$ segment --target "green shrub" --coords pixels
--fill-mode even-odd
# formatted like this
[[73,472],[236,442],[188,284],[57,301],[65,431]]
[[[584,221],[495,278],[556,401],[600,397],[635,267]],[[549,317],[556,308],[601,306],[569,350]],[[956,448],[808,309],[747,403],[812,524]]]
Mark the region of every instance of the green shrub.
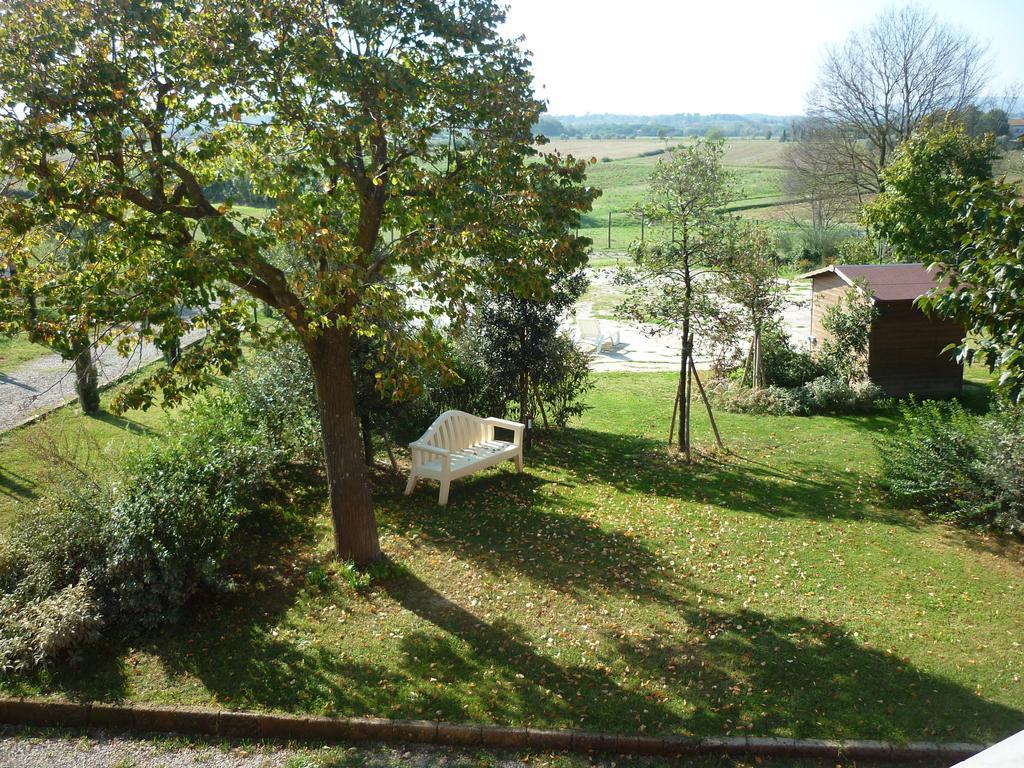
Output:
[[231,411],[243,417],[250,431],[269,433],[280,450],[303,461],[316,464],[322,462],[322,449],[319,416],[313,379],[308,357],[296,342],[280,342],[269,349],[256,352],[245,366],[242,374],[233,378],[226,386],[226,392],[232,399]]
[[97,638],[104,623],[95,595],[88,578],[84,577],[76,583],[48,594],[25,600],[19,594],[5,594],[0,597],[0,671],[20,670],[35,667],[61,655],[74,654],[78,647]]
[[867,379],[850,384],[842,379],[826,376],[821,376],[809,382],[797,390],[797,396],[801,405],[801,412],[807,415],[822,414],[847,414],[866,413],[874,410],[883,396],[882,390]]
[[797,415],[801,413],[801,404],[793,390],[772,386],[756,389],[732,381],[718,380],[710,385],[708,389],[709,396],[716,405],[723,410],[735,413],[773,415]]
[[868,346],[872,325],[879,313],[870,291],[862,280],[858,280],[854,289],[845,292],[838,302],[825,310],[821,320],[822,327],[828,334],[821,347],[819,358],[831,377],[850,382],[866,379],[868,374]]
[[[761,344],[762,354],[761,365],[766,385],[790,389],[802,386],[806,383],[827,373],[824,365],[808,352],[795,349],[791,344],[788,336],[780,323],[773,323],[762,331]],[[744,368],[737,368],[730,372],[730,377],[738,382],[744,376]]]
[[115,626],[128,633],[174,620],[183,604],[199,589],[225,585],[223,569],[240,522],[259,506],[260,496],[283,465],[311,451],[313,427],[304,399],[290,396],[282,374],[290,364],[289,360],[259,354],[219,391],[202,397],[172,423],[165,437],[129,459],[121,473],[106,487],[69,490],[42,505],[36,513],[19,517],[0,555],[0,671],[30,667],[70,652],[105,628]]
[[134,459],[108,513],[110,543],[102,595],[105,614],[110,621],[149,627],[174,619],[178,610],[198,588],[220,586],[220,567],[227,555],[230,540],[242,516],[258,503],[258,495],[267,483],[268,473],[288,459],[272,432],[249,413],[237,409],[247,401],[234,390],[200,401],[176,425],[169,438]]
[[979,489],[986,492],[977,494],[971,507],[960,504],[960,514],[970,514],[972,522],[997,530],[1020,535],[1024,534],[1024,408],[1003,406],[981,420],[981,428],[975,433],[979,458],[975,466],[975,474],[979,480]]
[[917,507],[935,517],[953,520],[964,525],[1020,535],[1024,532],[1024,480],[1021,470],[1024,465],[1024,411],[1019,407],[1001,406],[985,416],[972,415],[957,403],[911,402],[902,405],[900,425],[877,440],[882,462],[882,483],[896,504]]
[[851,385],[841,380],[828,377],[819,377],[800,387],[787,387],[769,386],[756,390],[737,381],[720,380],[709,386],[709,396],[718,407],[730,412],[751,414],[782,415],[852,414],[869,412],[877,408],[882,395],[881,390],[870,382],[859,382]]
[[570,419],[581,416],[588,407],[584,402],[586,394],[595,387],[591,370],[592,354],[580,349],[566,333],[559,333],[548,340],[544,354],[545,364],[539,376],[538,390],[550,421],[560,427],[565,427]]

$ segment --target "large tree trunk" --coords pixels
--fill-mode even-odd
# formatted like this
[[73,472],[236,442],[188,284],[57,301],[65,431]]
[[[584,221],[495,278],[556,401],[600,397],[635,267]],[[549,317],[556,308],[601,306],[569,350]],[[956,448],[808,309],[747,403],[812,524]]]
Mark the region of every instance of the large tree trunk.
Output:
[[98,384],[98,376],[92,354],[91,346],[87,337],[73,349],[73,358],[75,373],[75,387],[81,409],[84,414],[92,415],[100,411],[100,398]]
[[347,331],[330,328],[308,344],[316,387],[336,552],[339,557],[364,566],[382,558],[355,409],[354,384],[351,366],[351,340]]

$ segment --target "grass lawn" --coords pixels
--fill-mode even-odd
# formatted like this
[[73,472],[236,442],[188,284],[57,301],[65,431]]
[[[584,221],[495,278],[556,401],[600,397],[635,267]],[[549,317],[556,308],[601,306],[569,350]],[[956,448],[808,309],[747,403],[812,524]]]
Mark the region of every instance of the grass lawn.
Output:
[[74,472],[73,465],[81,464],[100,477],[117,466],[124,452],[138,446],[143,440],[160,434],[166,422],[166,414],[158,408],[115,416],[108,411],[115,389],[107,389],[101,397],[103,411],[95,417],[83,416],[75,403],[55,410],[35,423],[0,435],[0,539],[3,530],[17,514],[26,512],[49,489],[60,483],[63,476]]
[[[825,418],[722,416],[721,427],[733,454],[688,467],[662,450],[673,397],[674,377],[664,374],[603,374],[578,427],[545,437],[528,457],[526,474],[516,475],[509,464],[455,484],[449,508],[436,507],[436,486],[402,497],[403,480],[380,472],[374,485],[384,549],[402,568],[367,588],[352,588],[330,556],[330,533],[319,482],[296,483],[259,525],[245,529],[229,592],[199,596],[181,624],[131,640],[107,637],[78,664],[0,680],[3,692],[320,713],[371,715],[663,733],[787,735],[828,738],[995,740],[1024,726],[1024,615],[1020,610],[1024,581],[1021,547],[956,530],[889,507],[877,488],[873,435],[894,417]],[[44,422],[9,437],[0,454],[6,467],[14,444],[51,425]],[[111,441],[147,438],[114,425],[103,425]],[[705,424],[697,423],[698,437],[707,443]]]
[[43,355],[50,354],[50,350],[43,346],[29,342],[23,333],[12,337],[0,336],[0,375],[9,374],[23,364]]

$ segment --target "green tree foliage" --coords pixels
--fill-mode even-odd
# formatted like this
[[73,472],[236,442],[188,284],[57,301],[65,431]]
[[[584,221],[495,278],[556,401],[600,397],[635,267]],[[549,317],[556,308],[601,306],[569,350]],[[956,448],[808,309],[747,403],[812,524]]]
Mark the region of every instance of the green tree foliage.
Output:
[[896,258],[903,261],[932,261],[959,250],[964,229],[956,224],[959,208],[955,195],[968,189],[977,181],[991,178],[995,150],[994,137],[987,135],[972,137],[961,123],[947,123],[942,126],[919,130],[897,150],[892,162],[881,173],[885,190],[864,208],[864,221],[870,232],[888,242]]
[[561,426],[583,411],[582,397],[592,386],[589,370],[589,356],[577,349],[560,328],[561,318],[570,311],[588,286],[582,270],[551,276],[553,292],[543,301],[520,297],[510,292],[491,292],[484,296],[462,345],[475,347],[473,354],[487,372],[488,398],[500,414],[511,413],[523,421],[529,416],[542,416],[546,427],[552,421]]
[[559,120],[547,115],[540,117],[536,127],[536,132],[546,137],[557,137],[565,135],[566,131],[565,127]]
[[965,325],[966,335],[959,355],[968,363],[979,354],[990,369],[1000,368],[999,383],[1013,400],[1024,401],[1024,208],[1018,187],[1003,180],[981,181],[956,198],[955,205],[959,213],[952,225],[963,233],[958,249],[941,257],[935,265],[937,278],[946,286],[920,299],[922,307],[941,316],[955,318]]
[[868,379],[868,348],[872,324],[878,315],[878,310],[865,283],[858,281],[852,290],[846,291],[839,303],[828,308],[822,317],[822,327],[831,335],[822,344],[820,358],[832,378],[848,384]]
[[995,108],[983,112],[977,107],[972,105],[954,115],[947,115],[948,118],[956,119],[963,124],[969,135],[976,137],[988,134],[994,137],[1007,136],[1009,131],[1008,115],[1003,109]]
[[[728,239],[728,248],[718,259],[715,287],[724,298],[739,307],[744,325],[751,334],[751,343],[748,366],[752,388],[758,389],[767,383],[762,364],[763,357],[762,340],[763,331],[778,317],[786,303],[786,288],[779,278],[780,259],[771,233],[765,226],[755,223],[744,223],[736,226],[733,236]],[[744,381],[748,380],[744,372]]]
[[[387,357],[412,355],[429,366],[444,367],[435,317],[464,318],[474,285],[499,286],[522,296],[545,296],[548,270],[578,268],[585,262],[587,241],[569,235],[595,194],[583,185],[586,164],[552,153],[535,162],[532,131],[543,107],[533,96],[528,56],[498,32],[504,13],[493,0],[312,2],[308,0],[244,0],[229,4],[205,0],[188,4],[105,0],[69,5],[62,0],[28,0],[8,7],[0,19],[0,82],[4,97],[0,125],[0,160],[30,196],[4,198],[3,229],[21,274],[39,282],[28,236],[61,244],[63,232],[98,230],[87,274],[45,261],[54,281],[94,283],[84,308],[97,322],[161,318],[145,331],[165,345],[199,323],[211,330],[204,343],[184,352],[175,365],[126,395],[120,405],[149,405],[156,386],[173,402],[236,363],[245,315],[237,297],[247,294],[271,306],[287,321],[310,359],[316,385],[337,553],[364,564],[381,554],[356,420],[352,367],[353,345],[358,337],[375,338]],[[247,217],[207,197],[209,187],[242,171],[252,194],[274,199],[277,205],[267,217]],[[379,377],[382,395],[400,394],[414,384],[409,375]],[[168,306],[198,307],[195,321],[167,315]],[[17,301],[4,301],[5,318],[22,311]],[[414,339],[395,330],[412,325],[423,330]]]
[[1001,368],[1000,383],[1015,398],[1019,399],[1024,391],[1024,282],[1024,219],[1019,188],[1008,181],[991,179],[992,137],[971,138],[962,125],[922,131],[909,141],[886,173],[887,189],[866,211],[866,219],[872,230],[886,238],[900,257],[933,263],[938,289],[920,300],[923,310],[961,321],[967,332],[959,355],[968,363],[979,353],[990,368]]
[[621,269],[618,279],[625,287],[625,297],[618,310],[622,315],[660,332],[681,333],[679,449],[690,454],[689,407],[690,366],[695,333],[708,332],[722,318],[723,307],[709,279],[719,257],[726,249],[730,222],[723,209],[735,196],[735,176],[722,166],[723,145],[721,141],[698,140],[691,144],[678,146],[667,159],[660,159],[651,177],[648,199],[638,208],[649,220],[675,226],[675,237],[671,242],[640,241],[631,245],[632,264]]

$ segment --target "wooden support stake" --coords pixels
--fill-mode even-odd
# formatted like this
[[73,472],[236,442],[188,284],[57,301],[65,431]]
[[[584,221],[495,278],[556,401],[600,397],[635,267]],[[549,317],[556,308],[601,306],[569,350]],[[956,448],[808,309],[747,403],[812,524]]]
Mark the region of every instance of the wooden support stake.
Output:
[[[692,375],[688,367],[686,377],[686,390],[685,433],[685,445],[686,459],[687,463],[692,463],[692,398],[693,386]],[[692,340],[688,348],[691,350],[691,368],[692,366]]]
[[718,447],[722,450],[726,450],[715,420],[709,399],[703,387],[691,354],[689,362],[691,372],[706,407],[710,422],[713,429]]
[[549,424],[544,405],[539,392],[539,388],[536,382],[532,382],[533,393],[538,407],[542,415],[543,423],[545,429],[549,429]]
[[680,396],[682,385],[681,381],[677,384],[670,429],[670,433],[668,439],[668,444],[671,448],[673,441],[674,433],[678,409],[680,402]]
[[393,451],[390,439],[386,431],[384,431],[383,437],[387,454],[389,459],[392,470],[394,474],[399,474],[399,467]]

